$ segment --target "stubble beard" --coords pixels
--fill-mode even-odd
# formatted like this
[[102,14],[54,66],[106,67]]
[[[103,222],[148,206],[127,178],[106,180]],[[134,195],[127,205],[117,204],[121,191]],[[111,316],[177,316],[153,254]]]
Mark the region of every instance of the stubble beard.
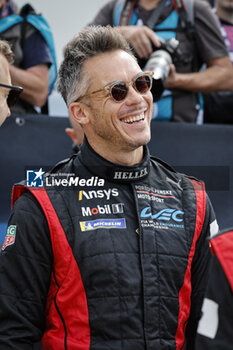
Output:
[[122,136],[116,132],[115,133],[113,132],[109,133],[109,132],[106,128],[104,129],[98,125],[98,119],[103,117],[96,112],[97,111],[93,111],[94,115],[94,122],[93,127],[95,134],[99,136],[102,140],[108,142],[110,147],[111,144],[113,150],[116,152],[119,150],[121,150],[125,152],[129,152],[133,151],[142,146],[146,145],[149,141],[150,140],[146,140],[145,142],[139,142],[135,140],[136,141],[125,140],[123,136]]

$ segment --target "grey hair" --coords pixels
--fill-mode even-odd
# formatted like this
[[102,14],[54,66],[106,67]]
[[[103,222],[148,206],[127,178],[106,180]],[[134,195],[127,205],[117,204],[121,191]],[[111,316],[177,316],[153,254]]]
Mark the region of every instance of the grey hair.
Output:
[[1,54],[5,57],[9,64],[12,64],[14,60],[14,55],[8,42],[4,40],[0,40],[0,54]]
[[68,106],[73,102],[78,99],[78,97],[86,93],[91,82],[88,76],[82,69],[86,60],[97,55],[118,50],[122,50],[126,52],[136,59],[129,45],[125,39],[116,28],[109,26],[104,27],[100,26],[89,26],[80,31],[64,48],[64,59],[60,66],[56,86]]

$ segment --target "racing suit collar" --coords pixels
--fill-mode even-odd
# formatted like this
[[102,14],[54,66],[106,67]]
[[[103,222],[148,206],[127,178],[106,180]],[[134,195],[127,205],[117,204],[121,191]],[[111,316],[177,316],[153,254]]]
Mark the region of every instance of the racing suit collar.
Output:
[[134,165],[135,166],[124,166],[112,163],[108,161],[95,152],[91,147],[88,142],[85,137],[78,156],[79,160],[95,175],[110,181],[114,182],[127,183],[137,181],[144,178],[148,176],[150,168],[150,156],[149,151],[147,146],[144,146],[144,156],[142,162]]

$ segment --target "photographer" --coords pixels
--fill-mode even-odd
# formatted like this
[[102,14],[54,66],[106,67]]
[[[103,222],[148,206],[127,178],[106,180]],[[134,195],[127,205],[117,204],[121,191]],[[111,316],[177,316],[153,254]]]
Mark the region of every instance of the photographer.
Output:
[[[208,3],[202,0],[187,1],[187,7],[182,6],[178,7],[178,1],[166,0],[110,0],[99,12],[90,24],[119,26],[119,30],[131,45],[138,57],[142,68],[149,59],[153,52],[161,48],[160,38],[164,40],[174,38],[178,40],[180,55],[171,56],[172,62],[169,66],[169,74],[164,83],[165,92],[158,102],[154,102],[153,119],[166,121],[187,122],[202,122],[202,113],[201,102],[198,94],[220,90],[231,90],[233,86],[233,73],[232,66],[219,29],[219,24],[214,16]],[[200,69],[205,62],[207,69],[200,71]],[[154,101],[158,98],[154,94]]]
[[[207,123],[233,124],[233,90],[229,91],[219,91],[204,95],[204,122]],[[213,10],[219,22],[221,28],[221,32],[226,46],[227,47],[232,64],[233,64],[233,0],[228,1],[222,0],[215,0],[215,6]]]

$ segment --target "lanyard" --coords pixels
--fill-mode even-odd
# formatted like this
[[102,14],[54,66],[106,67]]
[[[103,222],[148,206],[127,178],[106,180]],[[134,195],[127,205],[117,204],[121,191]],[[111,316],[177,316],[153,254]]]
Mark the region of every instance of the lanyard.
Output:
[[154,29],[154,27],[162,12],[167,2],[167,0],[161,0],[157,7],[156,7],[151,15],[147,21],[146,24],[150,29]]

